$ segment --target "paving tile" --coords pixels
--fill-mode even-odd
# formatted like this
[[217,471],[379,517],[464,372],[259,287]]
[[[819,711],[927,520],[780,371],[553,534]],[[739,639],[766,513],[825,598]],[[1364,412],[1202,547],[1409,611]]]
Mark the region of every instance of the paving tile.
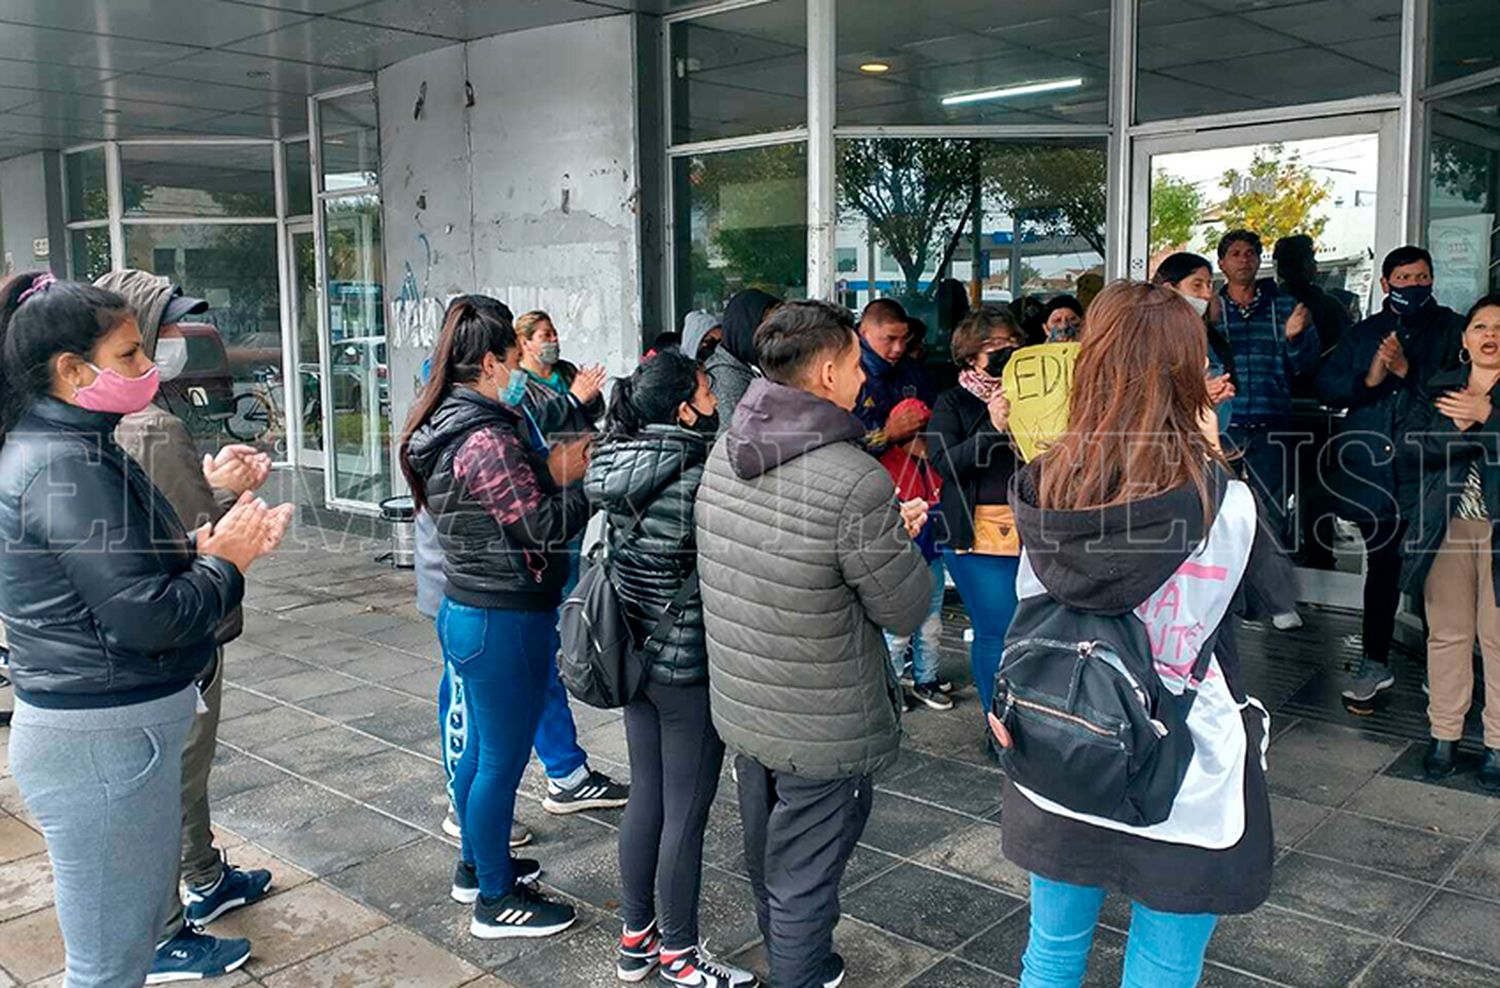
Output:
[[343,988],[356,984],[364,988],[458,988],[483,974],[479,969],[413,933],[393,926],[388,926],[265,978],[262,982],[267,988]]
[[1445,883],[1447,887],[1473,895],[1500,901],[1500,831],[1496,831],[1472,847],[1449,880]]
[[65,953],[61,933],[58,927],[55,909],[45,908],[10,920],[0,925],[0,966],[21,984],[27,984],[61,972],[65,964]]
[[939,841],[916,856],[916,861],[940,870],[952,872],[1020,897],[1029,896],[1030,874],[1009,861],[1001,852],[1001,834],[998,825],[982,822]]
[[1219,923],[1207,951],[1207,959],[1283,984],[1296,985],[1300,988],[1346,988],[1374,955],[1382,943],[1379,939],[1350,931],[1270,906],[1264,906],[1249,915],[1223,918]]
[[337,725],[329,725],[312,732],[256,749],[256,755],[292,772],[308,777],[317,777],[318,773],[388,749],[378,740],[364,736]]
[[288,703],[300,704],[313,698],[352,689],[357,683],[339,672],[312,667],[307,670],[263,681],[256,685],[256,690]]
[[230,686],[224,688],[221,709],[221,724],[234,719],[258,713],[279,706],[276,700],[251,693],[244,689]]
[[414,754],[382,746],[382,750],[362,757],[323,767],[308,773],[308,777],[357,799],[370,800],[376,795],[410,787],[422,790],[443,791],[444,781],[441,767],[433,761]]
[[318,817],[296,826],[263,834],[257,841],[273,853],[316,875],[325,875],[362,862],[376,855],[416,840],[421,834],[367,807],[349,806],[330,814]]
[[[1029,934],[1029,908],[1023,906],[964,946],[959,952],[960,957],[1011,978],[1020,978],[1021,962]],[[1118,932],[1101,927],[1096,929],[1083,984],[1084,988],[1114,988],[1121,983],[1125,937]],[[982,929],[976,924],[974,931]]]
[[278,678],[303,672],[316,671],[317,667],[289,656],[266,651],[255,656],[231,662],[226,659],[225,672],[225,682],[234,687],[248,687],[260,693],[262,684]]
[[[899,938],[868,924],[843,916],[833,932],[834,949],[846,959],[846,985],[902,985],[916,974],[928,968],[940,955],[935,951]],[[732,957],[732,962],[757,974],[763,983],[769,983],[769,966],[763,942],[759,942]]]
[[448,894],[457,854],[456,849],[434,838],[423,838],[417,842],[373,857],[360,864],[329,876],[327,883],[355,899],[402,922],[422,911],[444,904],[451,905]]
[[423,699],[435,699],[441,675],[441,668],[436,662],[379,646],[369,645],[372,653],[341,665],[340,671],[369,683],[378,685]]
[[0,864],[28,857],[44,851],[46,847],[45,842],[40,834],[12,816],[2,816],[0,820]]
[[287,773],[272,765],[221,745],[216,753],[209,779],[210,803],[215,806],[234,795],[289,779]]
[[52,899],[52,874],[47,853],[41,853],[0,865],[0,922],[50,906]]
[[1393,935],[1432,893],[1430,887],[1340,862],[1329,861],[1293,851],[1277,863],[1273,873],[1272,901],[1284,907],[1383,936]]
[[[716,951],[731,953],[758,938],[760,934],[754,911],[753,893],[748,880],[716,868],[706,867],[703,872],[702,887],[700,894],[700,927],[702,937],[711,940]],[[549,882],[548,878],[544,873],[543,882]]]
[[329,726],[328,721],[284,705],[254,715],[240,718],[220,725],[218,733],[220,740],[236,746],[253,750],[290,738],[298,737]]
[[[494,972],[503,981],[521,988],[530,988],[514,979],[504,967],[520,958],[540,952],[572,952],[574,940],[602,926],[611,945],[617,940],[619,927],[616,919],[585,905],[579,908],[578,920],[572,928],[553,937],[538,939],[482,940],[473,937],[470,932],[472,909],[447,900],[412,914],[403,924],[480,968]],[[596,942],[591,939],[581,950],[598,958]],[[559,983],[544,983],[550,988]],[[612,965],[605,969],[613,975]]]
[[952,811],[986,817],[1000,810],[1004,777],[1000,772],[947,758],[934,758],[924,767],[884,784],[882,788],[941,806]]
[[437,723],[437,709],[434,703],[411,702],[391,709],[348,721],[348,726],[404,748],[436,753],[440,745]]
[[257,844],[242,841],[236,844],[227,844],[216,839],[216,844],[222,849],[227,849],[229,859],[234,866],[244,869],[266,869],[272,873],[271,895],[280,894],[313,880],[313,875],[282,858],[274,855]]
[[1273,750],[1268,758],[1268,787],[1271,794],[1285,796],[1328,807],[1339,807],[1374,777],[1374,771],[1350,767],[1290,753],[1282,754]]
[[345,723],[373,716],[387,717],[409,707],[416,707],[424,710],[430,718],[435,719],[435,706],[423,704],[419,701],[402,693],[363,683],[357,683],[348,689],[303,701],[299,705],[308,710],[337,722]]
[[986,731],[976,703],[971,700],[967,703],[960,702],[953,711],[944,713],[921,711],[903,717],[902,727],[907,743],[919,751],[984,767],[992,767],[985,746]]
[[1020,898],[967,882],[915,865],[903,865],[843,896],[843,908],[847,914],[921,943],[943,950],[952,950],[980,930],[999,921],[1024,904]]
[[1443,879],[1467,846],[1466,842],[1410,828],[1340,812],[1332,814],[1298,846],[1300,850],[1360,865],[1378,865],[1380,870],[1435,884]]
[[874,796],[872,810],[860,842],[882,850],[910,858],[940,840],[972,825],[972,819],[897,795],[877,791]]
[[1292,847],[1315,829],[1331,813],[1331,807],[1273,793],[1270,797],[1274,839],[1277,847]]
[[[360,610],[354,613],[314,622],[329,628],[358,637],[367,637],[373,633],[391,629],[399,625],[411,623],[405,618],[385,611],[373,610],[363,605]],[[430,623],[425,629],[431,629]]]
[[403,622],[368,633],[364,637],[372,641],[421,655],[437,655],[437,645],[432,622]]
[[1269,758],[1321,761],[1373,773],[1383,769],[1405,750],[1409,743],[1369,732],[1304,719],[1276,739],[1271,747]]
[[288,780],[237,794],[222,801],[213,808],[215,819],[253,841],[277,831],[286,830],[352,805],[349,801],[333,793],[296,779]]
[[216,922],[212,930],[216,936],[248,937],[256,950],[246,967],[249,974],[258,978],[298,963],[384,926],[387,921],[378,914],[320,883],[312,882],[267,899],[254,907],[235,911]]
[[283,617],[308,625],[327,626],[333,631],[331,622],[344,617],[364,612],[366,606],[356,599],[342,598],[323,601],[282,613]]
[[406,654],[360,638],[340,637],[333,640],[310,647],[299,652],[297,657],[305,661],[324,667],[341,669],[353,663],[358,663],[377,651],[385,650],[397,655]]
[[1399,935],[1401,942],[1488,965],[1492,968],[1500,968],[1500,938],[1495,933],[1500,930],[1500,904],[1442,891],[1433,898]]
[[1415,826],[1449,836],[1472,839],[1484,833],[1500,814],[1500,799],[1445,788],[1426,783],[1379,775],[1370,780],[1343,808],[1349,811]]
[[302,623],[293,619],[300,611],[291,611],[285,613],[285,618],[272,618],[253,629],[247,626],[246,635],[256,644],[287,656],[295,656],[310,652],[318,646],[340,640],[346,636],[335,630]]
[[1011,985],[1018,982],[1013,978],[998,976],[983,969],[953,958],[947,958],[923,972],[907,983],[906,988],[992,988],[997,984]]
[[617,988],[619,982],[615,974],[614,955],[618,934],[614,928],[606,924],[598,923],[581,930],[555,949],[533,951],[499,968],[498,975],[519,988],[552,988],[559,985],[581,988]]
[[543,882],[550,887],[561,890],[571,897],[591,904],[610,912],[618,906],[621,888],[618,864],[618,838],[616,833],[597,827],[588,839],[575,839],[562,844],[537,845],[527,848],[527,853],[541,861],[544,871]]
[[1422,764],[1426,746],[1422,743],[1415,743],[1381,774],[1394,778],[1421,783],[1435,789],[1462,792],[1500,803],[1500,797],[1478,785],[1477,772],[1480,766],[1481,756],[1478,751],[1467,747],[1460,747],[1456,760],[1456,772],[1445,779],[1434,781],[1427,779]]
[[1494,988],[1500,978],[1494,970],[1484,969],[1434,954],[1396,944],[1386,950],[1370,967],[1356,984],[1356,988]]
[[383,792],[378,792],[368,798],[370,804],[420,830],[436,832],[449,809],[449,801],[441,769],[437,764],[428,762],[429,768],[419,781],[409,781]]

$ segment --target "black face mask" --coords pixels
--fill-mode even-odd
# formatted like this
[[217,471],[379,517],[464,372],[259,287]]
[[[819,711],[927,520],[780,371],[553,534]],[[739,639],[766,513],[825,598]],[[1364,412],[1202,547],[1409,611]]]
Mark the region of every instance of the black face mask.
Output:
[[705,435],[714,435],[718,433],[720,426],[720,417],[717,411],[710,413],[704,413],[691,404],[689,406],[697,415],[697,419],[687,428]]
[[997,380],[1001,378],[1005,367],[1018,348],[1012,346],[994,351],[987,355],[983,372],[988,376]]

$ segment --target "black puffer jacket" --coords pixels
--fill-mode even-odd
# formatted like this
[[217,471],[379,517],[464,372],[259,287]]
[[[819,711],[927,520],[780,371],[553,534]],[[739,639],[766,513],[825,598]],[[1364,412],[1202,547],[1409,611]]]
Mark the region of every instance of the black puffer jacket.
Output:
[[[694,506],[712,438],[677,426],[652,425],[636,438],[608,441],[594,454],[584,485],[591,504],[608,512],[615,588],[638,641],[651,633],[697,563]],[[668,685],[696,685],[707,681],[707,658],[700,591],[695,591],[659,650],[653,656],[647,673],[652,681]],[[633,520],[640,518],[633,531],[625,532]]]
[[242,600],[244,579],[232,563],[199,555],[166,498],[112,439],[121,416],[90,412],[48,397],[37,402],[8,436],[0,453],[0,616],[7,627],[16,695],[35,706],[62,708],[114,707],[154,699],[182,690],[202,671],[214,653],[216,626]]
[[[558,608],[569,571],[568,543],[586,527],[589,509],[581,487],[558,488],[521,415],[513,409],[465,387],[456,387],[410,440],[407,453],[412,468],[425,479],[427,506],[435,521],[442,552],[447,597],[470,606],[519,611],[540,611]],[[471,438],[474,442],[465,470],[456,469],[456,462]]]
[[987,405],[961,385],[947,390],[937,399],[929,426],[928,439],[931,461],[944,483],[940,502],[942,530],[936,533],[936,542],[939,547],[961,552],[972,550],[975,536],[974,519],[975,509],[982,505],[1006,505],[1008,488],[1019,462],[1008,434],[998,432],[991,422]]

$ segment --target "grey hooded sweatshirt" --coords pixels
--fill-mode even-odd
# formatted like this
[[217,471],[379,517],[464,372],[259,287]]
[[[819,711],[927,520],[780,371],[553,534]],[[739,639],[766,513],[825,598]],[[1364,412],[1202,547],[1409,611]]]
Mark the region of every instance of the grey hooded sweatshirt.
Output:
[[758,379],[750,385],[731,428],[711,453],[698,495],[696,521],[713,720],[727,746],[771,769],[818,780],[870,774],[892,763],[898,755],[900,699],[881,629],[904,635],[914,633],[926,615],[932,586],[928,566],[903,527],[889,474],[858,445],[865,428],[851,413],[807,392]]

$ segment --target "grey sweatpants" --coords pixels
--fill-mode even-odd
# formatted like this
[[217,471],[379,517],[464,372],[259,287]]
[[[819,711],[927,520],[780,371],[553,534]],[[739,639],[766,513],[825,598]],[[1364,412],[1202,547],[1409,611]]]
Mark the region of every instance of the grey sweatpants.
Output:
[[195,713],[197,690],[191,686],[161,699],[119,707],[71,710],[40,708],[17,699],[9,746],[11,769],[25,803],[42,828],[53,867],[57,916],[64,940],[67,966],[64,988],[139,988],[150,970],[180,852],[181,818],[181,754]]
[[214,844],[209,803],[208,783],[216,748],[223,693],[223,650],[221,646],[200,680],[201,693],[206,711],[195,718],[187,738],[182,757],[181,781],[182,835],[180,867],[169,889],[167,898],[168,918],[158,942],[165,942],[180,932],[184,925],[184,909],[178,883],[186,883],[191,889],[215,885],[223,871],[223,859]]

